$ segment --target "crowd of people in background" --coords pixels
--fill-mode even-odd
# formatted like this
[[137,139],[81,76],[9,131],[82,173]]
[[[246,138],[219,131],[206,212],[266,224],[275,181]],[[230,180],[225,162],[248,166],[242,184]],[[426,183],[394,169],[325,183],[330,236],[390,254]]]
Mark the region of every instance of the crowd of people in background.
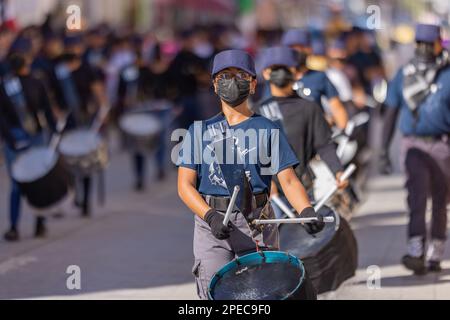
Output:
[[[196,120],[206,119],[220,111],[220,101],[215,97],[210,75],[212,60],[217,53],[227,49],[243,49],[255,57],[257,69],[265,48],[282,43],[290,46],[299,53],[299,69],[304,76],[297,91],[299,95],[316,101],[324,110],[329,123],[341,130],[345,129],[349,117],[378,104],[373,98],[373,89],[386,78],[381,55],[376,42],[376,35],[374,31],[358,27],[319,30],[313,29],[297,30],[304,39],[294,44],[283,31],[258,31],[252,39],[245,37],[234,25],[199,25],[184,30],[140,33],[122,28],[117,28],[104,24],[80,31],[53,28],[50,20],[40,25],[29,26],[18,30],[9,25],[0,26],[0,79],[4,85],[13,77],[26,78],[29,84],[22,83],[25,99],[33,102],[25,104],[33,116],[29,134],[40,139],[48,138],[50,133],[58,131],[58,125],[68,117],[67,128],[75,127],[81,123],[88,123],[101,108],[111,108],[107,128],[116,128],[119,117],[134,105],[151,101],[158,106],[158,117],[165,129],[155,157],[156,181],[162,181],[170,167],[168,158],[171,128],[187,128]],[[8,169],[23,147],[19,143],[23,137],[13,135],[15,123],[23,122],[4,107],[0,107],[2,136]],[[19,239],[18,227],[20,211],[20,191],[13,180],[10,205],[11,225],[5,236],[5,240],[14,241]],[[136,152],[133,158],[136,191],[143,191],[145,187],[146,157]],[[84,216],[89,216],[91,209],[90,193],[91,177],[84,177],[80,183],[83,187],[77,203]],[[258,88],[251,101],[255,104],[270,95],[267,83],[258,71]],[[44,236],[46,231],[43,219],[36,219],[36,237]],[[1,89],[0,99],[11,100],[7,92]],[[80,109],[77,116],[68,116],[68,110]],[[133,101],[129,99],[130,88],[135,89]],[[134,76],[133,70],[138,70],[138,75]]]

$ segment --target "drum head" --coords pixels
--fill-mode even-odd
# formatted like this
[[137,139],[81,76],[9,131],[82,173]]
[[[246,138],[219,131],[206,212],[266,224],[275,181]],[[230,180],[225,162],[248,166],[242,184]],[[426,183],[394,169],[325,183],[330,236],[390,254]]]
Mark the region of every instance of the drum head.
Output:
[[211,281],[209,289],[210,299],[215,300],[284,300],[289,298],[297,292],[303,284],[305,277],[305,271],[303,265],[300,260],[292,255],[282,252],[266,252],[262,253],[254,253],[239,258],[231,262],[225,266],[215,275]]
[[129,113],[124,115],[119,121],[119,126],[125,133],[133,136],[144,137],[152,136],[157,134],[161,131],[161,127],[160,123],[157,118],[149,114],[145,113],[139,113]]
[[[284,224],[280,226],[280,248],[302,259],[303,259],[317,255],[320,251],[330,243],[334,237],[338,228],[339,221],[339,217],[334,223],[326,223],[324,229],[319,233],[315,235],[310,235],[302,225],[296,224]],[[336,217],[334,212],[330,208],[324,207],[318,212],[323,216],[327,216]]]
[[22,183],[30,183],[35,181],[46,176],[50,171],[56,164],[58,160],[58,156],[54,151],[47,147],[37,147],[29,150],[19,156],[12,166],[12,175],[15,181]]
[[62,154],[66,156],[76,157],[86,155],[98,149],[102,142],[101,137],[96,133],[87,129],[79,129],[67,133],[62,137],[59,149]]

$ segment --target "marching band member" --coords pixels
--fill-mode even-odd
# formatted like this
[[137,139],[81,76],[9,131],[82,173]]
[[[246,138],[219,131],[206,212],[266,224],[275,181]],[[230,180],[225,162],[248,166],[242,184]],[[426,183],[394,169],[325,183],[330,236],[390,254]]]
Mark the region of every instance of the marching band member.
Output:
[[[441,44],[440,27],[435,25],[418,24],[416,32],[416,50],[414,58],[407,65],[400,69],[388,87],[388,92],[386,101],[385,126],[383,133],[383,150],[379,164],[381,172],[386,173],[391,172],[388,154],[389,146],[398,116],[400,130],[403,136],[401,146],[401,159],[404,164],[407,176],[406,186],[408,194],[407,201],[409,209],[410,219],[408,229],[408,238],[407,253],[402,259],[403,265],[417,274],[423,274],[427,271],[440,271],[447,237],[447,207],[450,191],[450,64],[449,52],[443,49]],[[427,251],[426,209],[428,196],[431,195],[432,205],[431,237],[428,241],[428,247]]]
[[[348,117],[345,108],[339,99],[339,95],[336,89],[327,76],[325,72],[321,71],[311,70],[307,68],[306,63],[307,57],[313,53],[310,36],[307,30],[299,29],[291,29],[284,34],[281,42],[283,46],[287,46],[297,51],[299,60],[298,67],[299,71],[296,86],[297,93],[302,97],[308,100],[315,101],[325,111],[329,112],[333,118],[329,120],[336,125],[339,129],[343,130],[347,127]],[[323,97],[328,100],[328,105],[330,110],[326,110],[322,102]]]
[[[172,102],[175,97],[174,85],[171,77],[168,71],[169,63],[161,54],[159,45],[155,46],[151,63],[147,66],[143,60],[140,52],[141,47],[139,44],[135,51],[137,57],[136,62],[124,68],[120,74],[118,91],[119,114],[135,109],[150,113],[159,119],[162,128],[155,156],[157,168],[157,181],[162,181],[165,177],[169,137],[170,121],[173,103]],[[145,189],[146,158],[142,151],[140,150],[133,153],[133,165],[136,183],[135,184],[135,191],[141,191]]]
[[[83,62],[82,57],[84,50],[84,46],[82,38],[78,35],[68,35],[65,40],[65,52],[61,57],[56,65],[50,80],[50,84],[54,91],[57,108],[60,113],[65,113],[70,112],[67,125],[67,129],[73,129],[80,126],[89,125],[97,112],[101,112],[101,109],[108,107],[108,102],[101,74],[86,62]],[[90,196],[91,190],[92,178],[89,174],[88,176],[77,177],[80,182],[81,179],[81,187],[77,191],[82,190],[82,200],[76,203],[81,206],[82,212],[82,216],[87,217],[90,215]]]
[[[262,228],[254,225],[254,219],[274,218],[274,214],[269,201],[269,196],[272,176],[276,175],[289,202],[304,217],[317,217],[318,221],[312,223],[316,232],[322,231],[324,225],[323,220],[316,213],[309,202],[305,189],[297,177],[294,169],[299,163],[282,130],[273,122],[252,112],[249,107],[248,97],[256,92],[256,74],[253,59],[242,50],[227,50],[216,55],[212,73],[214,88],[222,103],[222,113],[210,119],[192,124],[182,144],[179,161],[178,191],[182,200],[195,214],[194,248],[195,262],[193,270],[198,288],[198,294],[201,299],[208,299],[208,284],[213,275],[218,269],[238,256],[258,250],[277,250],[279,246],[277,225],[268,225]],[[230,196],[237,185],[241,187],[235,209],[227,226],[223,224],[225,212],[230,202]],[[260,137],[252,140],[241,136],[253,133]],[[229,154],[233,156],[230,161],[223,161]]]
[[[30,55],[31,43],[27,38],[19,38],[14,42],[8,61],[12,72],[5,76],[0,84],[0,127],[1,135],[6,143],[4,149],[8,172],[11,180],[10,209],[10,229],[3,237],[8,241],[19,241],[19,233],[18,226],[21,208],[21,194],[19,186],[12,178],[12,164],[21,152],[34,145],[44,143],[43,131],[45,127],[53,131],[55,130],[55,123],[47,94],[43,83],[29,73],[32,60]],[[41,217],[37,217],[35,227],[35,237],[42,237],[46,235],[45,220]],[[40,120],[46,118],[46,125]]]
[[[275,47],[266,49],[263,59],[263,78],[270,83],[271,97],[259,103],[258,108],[260,114],[277,123],[283,128],[289,141],[300,161],[296,171],[305,186],[311,185],[312,177],[308,174],[307,165],[317,153],[336,176],[337,185],[341,188],[345,188],[349,183],[340,181],[343,169],[336,153],[336,146],[331,137],[331,130],[323,114],[315,102],[301,98],[293,91],[293,85],[296,78],[296,67],[297,63],[296,52],[288,47]],[[272,193],[277,192],[274,183]]]

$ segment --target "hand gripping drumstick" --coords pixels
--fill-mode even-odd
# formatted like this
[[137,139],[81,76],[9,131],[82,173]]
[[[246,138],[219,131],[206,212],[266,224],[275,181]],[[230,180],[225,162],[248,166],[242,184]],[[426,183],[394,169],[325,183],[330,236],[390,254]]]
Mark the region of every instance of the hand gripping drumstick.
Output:
[[228,226],[228,222],[229,224],[231,214],[233,211],[238,194],[240,190],[240,188],[239,186],[235,186],[234,189],[229,205],[227,209],[225,217],[223,222],[224,226]]
[[[254,223],[257,224],[290,224],[307,223],[317,221],[317,218],[296,218],[292,219],[282,219],[260,220],[255,220]],[[333,185],[333,186],[325,196],[317,204],[314,208],[317,213],[325,204],[335,193],[338,189],[337,185]],[[357,167],[352,163],[345,171],[342,176],[340,180],[346,180],[353,174]],[[328,223],[332,223],[336,220],[334,217],[323,217],[323,222]],[[286,215],[290,216],[291,212],[288,210],[290,214],[285,210],[286,206],[284,208],[280,206],[280,207]]]

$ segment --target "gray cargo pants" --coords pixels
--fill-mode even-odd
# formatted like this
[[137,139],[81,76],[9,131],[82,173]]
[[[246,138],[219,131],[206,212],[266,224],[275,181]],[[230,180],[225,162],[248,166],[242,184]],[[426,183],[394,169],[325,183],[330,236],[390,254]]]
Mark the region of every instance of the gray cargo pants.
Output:
[[431,235],[432,239],[441,240],[446,240],[447,220],[447,205],[450,193],[450,141],[445,138],[438,140],[425,139],[418,137],[404,137],[402,141],[401,152],[407,176],[406,186],[408,193],[407,201],[410,213],[410,219],[408,233],[409,237],[421,236],[426,238],[426,212],[427,198],[431,195],[432,203],[432,216]]
[[[252,231],[243,215],[239,212],[234,212],[231,216],[231,222],[234,227],[229,239],[223,240],[219,240],[215,238],[206,222],[197,216],[195,218],[194,245],[194,251],[195,261],[193,271],[197,286],[197,292],[200,299],[204,300],[208,300],[208,289],[210,281],[216,272],[228,263],[237,257],[257,251],[256,241],[263,250],[279,251],[279,242],[278,229],[276,225],[266,225],[262,232]],[[262,211],[268,219],[274,219],[275,216],[269,201],[263,209],[256,209],[252,215],[258,216]]]

